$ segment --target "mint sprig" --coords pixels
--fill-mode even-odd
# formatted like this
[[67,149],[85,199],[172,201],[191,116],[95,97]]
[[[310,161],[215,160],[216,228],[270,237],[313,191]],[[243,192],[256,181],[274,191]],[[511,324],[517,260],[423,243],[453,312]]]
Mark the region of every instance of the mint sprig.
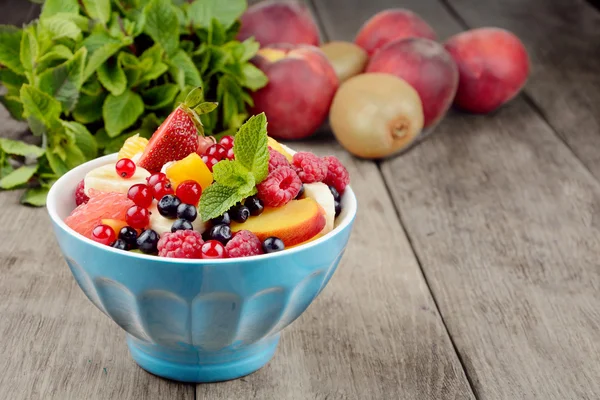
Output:
[[267,129],[267,120],[265,114],[262,113],[251,118],[244,124],[240,128],[236,135],[234,148],[235,160],[222,160],[213,167],[213,177],[215,182],[204,191],[199,204],[199,210],[203,221],[207,221],[223,214],[237,203],[257,192],[256,185],[264,180],[268,174],[268,165],[269,159]]

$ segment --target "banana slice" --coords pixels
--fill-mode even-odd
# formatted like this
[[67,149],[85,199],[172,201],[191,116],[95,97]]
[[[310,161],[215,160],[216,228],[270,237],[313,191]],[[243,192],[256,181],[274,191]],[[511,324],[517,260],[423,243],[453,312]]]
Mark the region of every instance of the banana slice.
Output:
[[109,164],[97,168],[87,173],[84,180],[84,192],[89,196],[89,190],[108,192],[127,193],[130,187],[135,184],[142,183],[146,183],[146,178],[150,176],[150,172],[138,166],[133,176],[128,179],[124,179],[116,173],[115,166],[114,164]]
[[311,198],[319,204],[325,211],[326,224],[320,234],[323,235],[333,230],[335,219],[335,201],[333,196],[327,185],[321,182],[313,183],[304,184],[304,196]]
[[[175,221],[164,217],[158,212],[157,206],[157,202],[155,200],[149,209],[150,213],[150,229],[154,230],[160,235],[166,232],[171,232],[171,227]],[[200,233],[204,233],[207,228],[207,224],[202,221],[199,215],[198,218],[191,224],[194,226],[194,230]]]

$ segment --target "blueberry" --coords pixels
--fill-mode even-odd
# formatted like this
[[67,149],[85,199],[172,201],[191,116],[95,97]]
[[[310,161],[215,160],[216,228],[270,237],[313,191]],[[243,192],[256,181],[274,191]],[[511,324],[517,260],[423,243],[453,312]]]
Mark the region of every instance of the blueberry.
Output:
[[265,253],[271,253],[281,251],[285,249],[285,247],[284,243],[280,238],[274,237],[269,237],[264,240],[262,246]]
[[341,204],[340,202],[336,200],[335,203],[335,217],[336,217],[341,213],[342,209]]
[[191,222],[185,219],[178,219],[172,224],[171,231],[171,232],[175,232],[181,230],[193,230],[193,226]]
[[300,188],[300,190],[295,198],[295,199],[299,199],[303,196],[305,191],[304,184],[302,184]]
[[110,246],[116,249],[123,250],[127,251],[129,246],[123,240],[119,239],[118,239],[112,243],[111,244]]
[[230,213],[226,212],[224,214],[211,220],[211,221],[213,225],[214,226],[223,224],[228,225],[231,223],[231,219],[229,214]]
[[264,208],[264,206],[262,202],[258,197],[254,196],[253,196],[246,199],[244,204],[249,210],[250,211],[250,215],[254,216],[258,216],[259,215],[263,212]]
[[181,203],[177,208],[177,218],[186,220],[190,222],[192,222],[196,220],[197,216],[197,210],[194,206],[189,204]]
[[158,233],[153,230],[149,229],[144,231],[143,231],[137,239],[137,245],[140,250],[144,253],[149,254],[157,254],[157,246],[159,239]]
[[332,186],[328,186],[330,191],[331,192],[333,196],[335,201],[339,202],[341,198],[341,197],[338,191]]
[[210,240],[215,240],[219,241],[224,244],[225,244],[232,238],[232,234],[231,230],[229,226],[225,224],[220,224],[212,227],[209,232],[208,236]]
[[248,207],[240,204],[235,206],[230,209],[229,213],[231,217],[231,219],[239,223],[244,223],[248,219],[250,215],[250,211]]
[[177,216],[177,212],[178,206],[182,203],[176,196],[172,195],[165,195],[159,200],[157,207],[160,214],[165,217],[171,219],[175,219]]
[[132,249],[137,248],[137,243],[136,241],[138,237],[138,235],[137,231],[133,228],[129,226],[125,226],[119,231],[118,238],[119,239],[124,242],[128,245],[129,249]]

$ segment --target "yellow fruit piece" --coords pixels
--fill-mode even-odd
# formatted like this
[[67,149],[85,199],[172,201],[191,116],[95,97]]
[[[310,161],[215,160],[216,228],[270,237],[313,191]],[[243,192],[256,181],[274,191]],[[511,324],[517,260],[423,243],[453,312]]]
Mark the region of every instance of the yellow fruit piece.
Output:
[[182,182],[188,180],[192,180],[199,183],[203,190],[213,183],[213,175],[201,158],[197,153],[192,153],[183,159],[172,164],[166,170],[166,174],[175,189]]
[[111,227],[114,231],[117,236],[122,228],[126,226],[128,226],[127,225],[126,221],[124,221],[113,219],[102,219],[101,222],[103,224]]
[[293,156],[288,153],[282,146],[281,144],[274,139],[270,137],[268,137],[268,145],[274,150],[285,156],[287,160],[291,163],[293,159]]
[[147,139],[139,136],[137,133],[136,135],[129,137],[125,142],[120,150],[118,154],[118,159],[127,158],[131,159],[137,154],[143,152],[146,147],[148,143]]

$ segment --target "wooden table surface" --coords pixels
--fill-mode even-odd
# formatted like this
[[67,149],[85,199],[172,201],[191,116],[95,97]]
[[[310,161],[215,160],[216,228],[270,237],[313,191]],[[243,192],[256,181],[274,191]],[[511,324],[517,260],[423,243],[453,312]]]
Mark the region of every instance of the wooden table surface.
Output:
[[[403,156],[382,162],[359,161],[341,149],[327,132],[296,146],[339,156],[350,169],[360,208],[351,242],[336,275],[314,304],[283,335],[276,357],[261,371],[237,381],[193,386],[167,381],[144,372],[129,358],[123,332],[87,300],[71,276],[54,239],[45,210],[18,206],[19,193],[0,192],[0,399],[429,399],[534,400],[600,399],[600,13],[584,0],[314,0],[308,4],[316,15],[325,39],[351,40],[362,23],[378,10],[399,5],[412,9],[432,24],[441,39],[467,28],[492,25],[509,29],[521,37],[531,54],[532,74],[524,93],[501,110],[485,117],[452,112],[427,141]],[[0,23],[21,23],[35,16],[35,9],[23,0],[0,0]],[[9,120],[5,111],[0,109],[0,136],[18,136],[25,126]]]

